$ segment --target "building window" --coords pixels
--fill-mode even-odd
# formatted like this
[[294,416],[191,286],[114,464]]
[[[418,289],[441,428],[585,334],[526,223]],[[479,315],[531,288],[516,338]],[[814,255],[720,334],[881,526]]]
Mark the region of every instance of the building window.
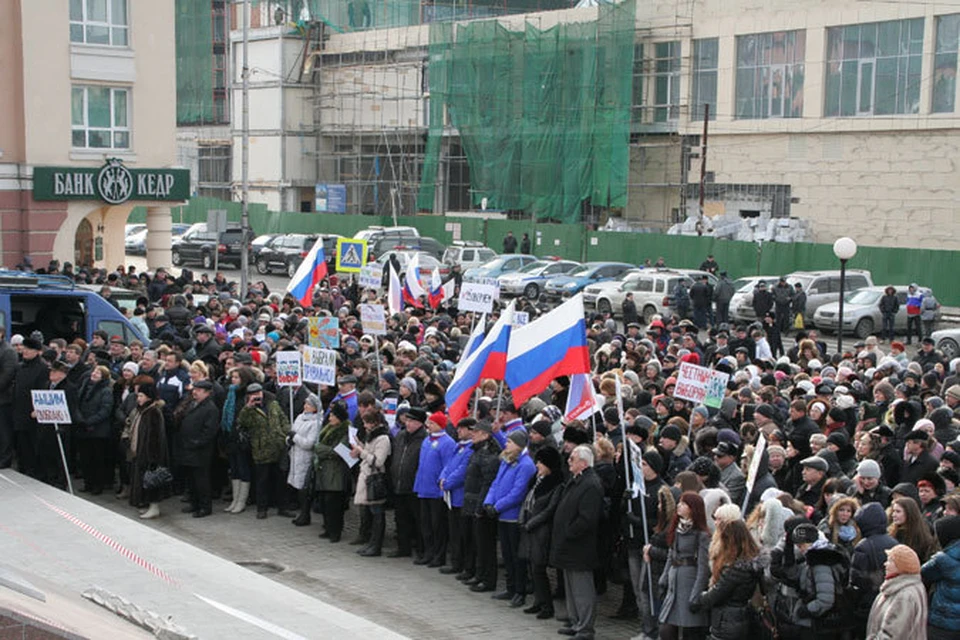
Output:
[[642,123],[642,111],[644,103],[643,95],[644,79],[644,69],[643,48],[643,44],[635,44],[634,49],[634,55],[632,71],[633,80],[632,85],[632,123],[637,124]]
[[805,46],[805,30],[745,35],[737,38],[737,61],[735,117],[739,119],[796,118],[802,117]]
[[709,104],[711,108],[710,113],[710,120],[716,119],[716,108],[718,61],[718,38],[695,40],[693,44],[693,56],[692,97],[691,101],[693,106],[691,116],[692,120],[702,120],[704,113],[704,104]]
[[72,147],[77,148],[108,149],[130,149],[129,107],[129,90],[97,86],[73,86],[72,91]]
[[918,113],[919,105],[922,59],[924,19],[913,19],[845,26],[828,29],[827,40],[827,60],[824,116],[838,116],[913,114]]
[[936,113],[947,113],[955,111],[956,79],[958,64],[958,49],[960,49],[960,14],[953,14],[937,18],[936,47],[934,65],[932,111]]
[[129,30],[127,10],[127,0],[70,0],[70,42],[79,43],[124,47],[129,45]]
[[678,120],[679,114],[680,76],[680,66],[681,45],[680,41],[655,43],[655,57],[654,64],[655,72],[654,121],[658,123]]

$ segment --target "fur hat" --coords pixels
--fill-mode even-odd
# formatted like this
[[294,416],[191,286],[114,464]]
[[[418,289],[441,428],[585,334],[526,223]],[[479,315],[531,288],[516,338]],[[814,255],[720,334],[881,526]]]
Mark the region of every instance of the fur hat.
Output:
[[915,551],[908,546],[903,544],[899,544],[885,551],[887,555],[897,568],[898,575],[908,574],[913,575],[919,574],[921,567],[919,559]]

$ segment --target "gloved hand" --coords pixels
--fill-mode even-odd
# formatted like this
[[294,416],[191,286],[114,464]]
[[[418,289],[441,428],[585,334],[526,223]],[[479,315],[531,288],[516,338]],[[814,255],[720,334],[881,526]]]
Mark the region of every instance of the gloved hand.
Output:
[[288,434],[285,439],[286,445],[287,447],[291,447],[293,444],[293,436],[292,434]]
[[689,608],[692,613],[700,613],[703,609],[701,602],[701,597],[699,593],[691,598],[689,604]]
[[488,504],[484,506],[484,513],[488,518],[493,519],[498,519],[499,515],[498,511],[496,509],[493,505]]
[[807,619],[812,618],[812,614],[807,607],[805,603],[799,602],[796,609],[795,614],[798,619]]

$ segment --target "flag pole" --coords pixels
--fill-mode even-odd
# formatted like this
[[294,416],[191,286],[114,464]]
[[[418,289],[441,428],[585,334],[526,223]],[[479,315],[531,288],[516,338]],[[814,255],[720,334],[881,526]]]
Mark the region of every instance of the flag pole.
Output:
[[382,379],[381,364],[380,354],[379,349],[379,336],[373,334],[373,338],[375,343],[375,354],[377,369],[377,374],[378,380]]

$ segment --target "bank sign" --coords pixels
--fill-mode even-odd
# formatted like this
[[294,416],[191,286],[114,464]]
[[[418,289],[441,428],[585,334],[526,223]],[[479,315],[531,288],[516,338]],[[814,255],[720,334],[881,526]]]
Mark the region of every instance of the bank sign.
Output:
[[189,171],[185,169],[129,169],[118,159],[108,159],[102,167],[96,168],[70,167],[35,167],[33,175],[33,198],[38,201],[59,200],[100,200],[109,204],[118,205],[130,200],[147,201],[182,201],[190,198],[190,180]]

